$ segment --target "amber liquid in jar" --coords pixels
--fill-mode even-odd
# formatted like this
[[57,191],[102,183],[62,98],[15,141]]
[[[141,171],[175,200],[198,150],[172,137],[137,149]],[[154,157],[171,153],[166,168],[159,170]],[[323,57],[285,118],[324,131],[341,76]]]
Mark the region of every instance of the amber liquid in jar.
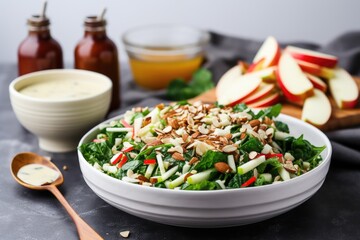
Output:
[[129,61],[133,76],[136,83],[141,86],[148,89],[162,89],[168,86],[169,83],[176,78],[181,78],[187,81],[191,79],[192,74],[198,69],[203,61],[203,56],[197,56],[190,58],[185,55],[161,56],[144,55],[140,57],[130,56]]
[[49,27],[50,23],[49,19],[43,16],[33,15],[28,21],[29,32],[27,37],[23,41],[20,45],[18,49],[18,72],[19,76],[29,73],[42,70],[51,69],[58,69],[63,68],[63,57],[62,50],[60,44],[56,40],[52,38]]
[[120,107],[120,72],[117,48],[114,42],[106,35],[106,21],[103,19],[99,19],[94,16],[86,17],[85,24],[85,30],[84,37],[80,40],[75,49],[74,56],[75,54],[75,69],[81,69],[88,70],[100,73],[105,75],[111,79],[113,84],[112,95],[112,99],[110,107],[110,111]]

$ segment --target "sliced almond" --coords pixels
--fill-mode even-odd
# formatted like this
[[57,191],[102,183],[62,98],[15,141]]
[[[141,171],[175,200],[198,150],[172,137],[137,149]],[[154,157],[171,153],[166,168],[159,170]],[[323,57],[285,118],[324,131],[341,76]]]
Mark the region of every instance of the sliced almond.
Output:
[[274,134],[274,129],[270,127],[271,128],[269,128],[265,131],[266,135],[270,136]]
[[168,133],[172,131],[172,127],[169,125],[162,130],[164,133]]
[[266,115],[263,121],[266,125],[270,125],[274,122],[268,117]]
[[130,234],[130,231],[121,231],[120,234],[120,236],[124,238],[128,238]]
[[162,135],[160,134],[164,134],[165,133],[161,130],[156,128],[154,130],[156,133]]
[[212,120],[212,124],[217,128],[221,126],[221,125],[217,118],[215,117],[213,117]]
[[156,139],[152,141],[148,143],[147,142],[147,146],[155,146],[160,145],[164,142],[160,141],[162,140]]
[[234,136],[230,133],[227,134],[223,136],[225,137],[225,138],[229,140],[233,138],[231,137]]
[[164,103],[162,103],[155,106],[161,110],[164,109],[165,106]]
[[233,152],[237,150],[237,147],[234,145],[227,145],[223,147],[222,150],[224,152],[228,153]]
[[196,157],[192,157],[189,162],[189,163],[187,164],[192,165],[200,160]]
[[286,170],[291,173],[296,173],[297,171],[297,170],[294,166],[291,161],[287,161],[283,166],[285,170]]
[[186,182],[188,177],[192,176],[194,174],[190,173],[187,173],[184,177],[184,182]]
[[190,113],[195,114],[197,111],[197,109],[193,106],[189,106],[188,109]]
[[266,131],[267,127],[266,125],[260,125],[260,129],[264,131]]
[[191,115],[188,115],[187,117],[187,121],[190,126],[193,126],[194,124],[194,120]]
[[209,150],[215,149],[214,148],[214,147],[203,142],[198,142],[198,144],[196,144],[196,149],[195,149],[197,154],[201,156],[207,152]]
[[260,125],[260,121],[258,119],[254,119],[250,121],[249,122],[250,126],[252,127],[259,126]]
[[194,118],[194,120],[198,120],[204,117],[205,115],[202,113],[198,113]]
[[139,179],[141,181],[145,182],[149,182],[149,179],[142,175],[140,175],[136,178]]
[[179,127],[178,121],[177,120],[172,118],[168,118],[168,122],[170,126],[174,129],[178,129]]
[[209,133],[209,129],[207,129],[204,125],[200,125],[198,128],[198,130],[201,134],[206,135]]
[[167,152],[172,153],[177,152],[181,154],[183,154],[183,148],[182,147],[178,145],[178,146],[173,147],[169,148]]
[[172,154],[172,158],[179,161],[184,161],[185,159],[182,154],[178,153],[179,152],[175,152]]
[[195,139],[200,135],[200,132],[196,132],[192,134],[191,137]]
[[242,134],[241,132],[240,139],[241,140],[243,140],[247,135],[244,131]]
[[158,177],[151,177],[150,179],[150,183],[153,184],[157,183],[158,181]]
[[223,145],[227,145],[228,143],[228,139],[225,137],[220,136],[219,139],[219,140]]
[[218,162],[214,164],[215,169],[219,172],[224,173],[229,173],[231,170],[230,166],[227,163],[223,162]]
[[184,142],[187,142],[187,140],[189,136],[185,131],[182,135],[182,138]]

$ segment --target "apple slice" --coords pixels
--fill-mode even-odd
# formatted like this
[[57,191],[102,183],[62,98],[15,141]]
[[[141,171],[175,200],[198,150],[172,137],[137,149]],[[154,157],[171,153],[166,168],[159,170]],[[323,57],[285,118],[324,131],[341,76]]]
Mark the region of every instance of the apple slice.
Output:
[[248,72],[247,71],[249,67],[249,64],[248,63],[243,61],[239,61],[238,64],[241,69],[242,69],[242,73]]
[[242,76],[246,69],[244,64],[238,64],[230,69],[222,75],[222,76],[218,82],[216,88],[216,92],[224,92],[228,90],[228,86],[232,84],[233,81],[241,76]]
[[305,72],[316,76],[321,77],[328,79],[333,77],[334,76],[334,72],[333,69],[328,68],[315,64],[307,62],[300,60],[296,60],[301,69]]
[[237,104],[254,92],[258,88],[262,81],[260,77],[250,76],[242,75],[244,76],[239,76],[235,78],[226,78],[226,80],[223,80],[221,85],[216,87],[216,93],[217,99],[219,104],[224,105],[230,105],[232,106]]
[[327,90],[327,85],[323,80],[316,76],[306,73],[306,75],[312,84],[313,84],[314,88],[316,88],[324,92],[328,91]]
[[275,66],[267,68],[254,72],[248,73],[246,73],[246,75],[250,75],[259,77],[265,82],[272,83],[276,82],[276,74],[275,74],[277,67]]
[[316,64],[323,67],[331,68],[335,68],[337,64],[338,60],[338,58],[332,55],[330,55],[311,50],[301,48],[292,46],[287,46],[285,50],[286,51],[290,53],[295,59],[300,60],[311,63]]
[[358,101],[359,94],[359,90],[358,86],[355,81],[349,73],[345,70],[341,68],[338,68],[334,70],[334,77],[330,79],[329,80],[328,82],[330,91],[338,107],[342,109],[347,108],[353,108],[357,105]]
[[264,61],[265,63],[265,58],[264,58],[260,59],[260,60],[253,63],[249,66],[246,72],[249,73],[255,72],[260,70],[263,69]]
[[269,36],[264,42],[256,54],[253,60],[253,63],[259,62],[262,59],[264,59],[262,64],[262,68],[266,68],[268,67],[277,65],[281,55],[281,50],[279,45],[275,38],[271,36]]
[[310,97],[307,98],[304,102],[301,119],[316,126],[322,126],[330,119],[332,108],[331,110],[331,105],[329,100],[327,96],[321,91],[317,89],[314,89],[314,95]]
[[306,76],[302,71],[299,66],[295,60],[291,55],[287,53],[283,53],[280,59],[277,72],[276,70],[278,83],[282,90],[286,98],[291,101],[297,103],[302,102],[306,98],[313,95],[313,86]]
[[258,101],[262,98],[266,96],[271,93],[272,90],[275,89],[275,84],[273,84],[261,83],[260,85],[255,92],[248,97],[242,100],[243,103],[248,104],[254,103]]
[[263,108],[271,106],[279,102],[280,100],[280,94],[277,92],[275,92],[262,98],[258,101],[254,103],[247,105],[251,108]]

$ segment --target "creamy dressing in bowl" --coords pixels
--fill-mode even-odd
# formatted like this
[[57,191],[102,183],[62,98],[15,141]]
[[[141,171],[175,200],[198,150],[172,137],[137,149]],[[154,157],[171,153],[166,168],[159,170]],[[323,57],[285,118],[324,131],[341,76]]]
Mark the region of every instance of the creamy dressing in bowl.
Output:
[[58,179],[60,175],[60,173],[51,168],[48,167],[40,164],[29,164],[20,168],[16,176],[24,182],[34,186],[41,186],[48,183],[51,183]]
[[91,96],[95,95],[104,89],[101,84],[95,81],[88,81],[73,79],[51,79],[53,80],[35,82],[19,90],[21,94],[32,97],[41,99],[58,100],[64,100],[77,99]]

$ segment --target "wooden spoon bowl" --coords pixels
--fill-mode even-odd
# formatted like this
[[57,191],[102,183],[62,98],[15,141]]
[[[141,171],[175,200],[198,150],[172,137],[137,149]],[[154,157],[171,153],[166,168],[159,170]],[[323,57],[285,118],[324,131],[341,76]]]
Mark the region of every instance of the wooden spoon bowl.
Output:
[[[90,227],[73,209],[66,200],[58,189],[57,186],[61,185],[64,181],[63,176],[58,168],[54,164],[44,157],[31,152],[24,152],[16,155],[13,159],[10,167],[11,173],[15,180],[21,185],[30,189],[37,190],[47,190],[51,192],[57,198],[67,211],[73,220],[75,224],[78,231],[79,238],[83,240],[97,240],[104,239]],[[49,183],[39,186],[35,186],[24,182],[16,176],[20,168],[29,164],[40,164],[47,167],[59,172],[59,177],[53,182]]]
[[[61,185],[64,181],[63,175],[62,174],[60,170],[50,161],[44,157],[34,153],[30,152],[24,152],[18,154],[14,157],[12,162],[11,165],[11,173],[15,180],[20,184],[25,187],[36,190],[49,190],[49,185],[57,186]],[[16,176],[20,168],[24,166],[30,164],[34,164],[32,163],[43,165],[52,169],[58,172],[59,173],[59,177],[53,182],[52,183],[40,186],[35,186],[24,182]]]

